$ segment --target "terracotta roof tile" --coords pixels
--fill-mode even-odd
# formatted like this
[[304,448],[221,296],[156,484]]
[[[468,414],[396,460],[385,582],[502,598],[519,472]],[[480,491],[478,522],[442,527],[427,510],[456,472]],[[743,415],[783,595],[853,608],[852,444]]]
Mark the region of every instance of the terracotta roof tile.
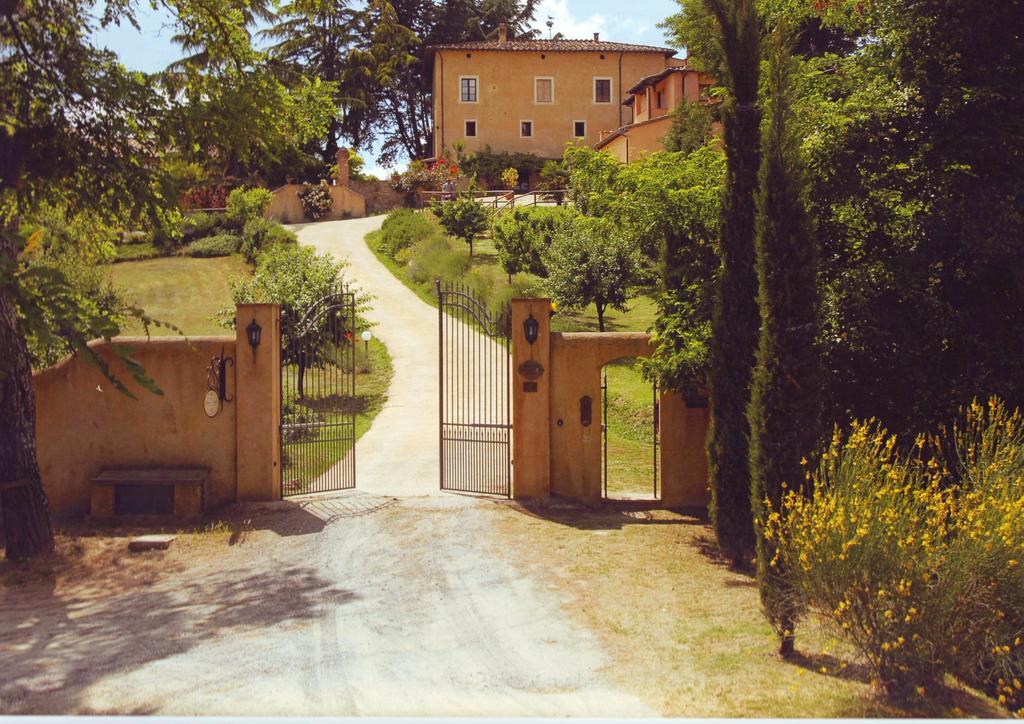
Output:
[[675,55],[677,50],[663,47],[582,39],[559,39],[557,40],[510,40],[503,43],[497,40],[475,41],[427,46],[428,52],[440,50],[515,51],[540,52],[611,52],[657,53],[669,57]]

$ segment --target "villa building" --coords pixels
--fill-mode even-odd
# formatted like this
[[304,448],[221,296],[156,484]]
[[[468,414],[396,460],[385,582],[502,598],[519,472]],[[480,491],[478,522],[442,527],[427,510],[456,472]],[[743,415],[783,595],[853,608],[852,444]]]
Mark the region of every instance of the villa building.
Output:
[[684,102],[710,102],[708,92],[712,84],[712,78],[706,74],[693,70],[685,61],[680,65],[671,66],[641,79],[627,90],[627,98],[622,104],[632,110],[632,119],[630,123],[604,133],[594,147],[606,150],[622,162],[629,163],[645,155],[665,149],[661,140],[669,130],[672,119],[670,112]]
[[669,48],[602,41],[595,32],[593,40],[510,40],[502,27],[496,40],[435,45],[426,49],[433,65],[434,156],[460,141],[469,153],[489,147],[494,152],[530,153],[542,158],[560,158],[568,141],[579,141],[592,146],[602,140],[602,133],[633,123],[632,110],[622,104],[625,89],[633,89],[646,79],[663,74],[685,66],[684,61],[674,58],[676,51]]

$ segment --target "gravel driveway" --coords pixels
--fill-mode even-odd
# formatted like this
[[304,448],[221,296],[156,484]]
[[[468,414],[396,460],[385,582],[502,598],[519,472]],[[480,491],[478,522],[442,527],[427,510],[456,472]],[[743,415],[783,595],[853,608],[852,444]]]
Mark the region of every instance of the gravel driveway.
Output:
[[156,583],[106,594],[86,584],[60,590],[38,583],[0,590],[0,713],[99,713],[189,715],[363,715],[618,716],[658,714],[635,697],[611,688],[600,670],[611,664],[592,633],[572,621],[557,590],[520,570],[495,533],[497,516],[513,514],[508,502],[437,493],[437,313],[394,279],[367,249],[361,237],[383,221],[380,217],[300,227],[300,240],[351,261],[350,276],[376,297],[371,316],[394,361],[394,376],[389,401],[358,445],[358,490],[237,509],[235,514],[251,518],[253,531],[243,542],[188,561],[184,570],[169,572]]
[[451,495],[395,499],[354,491],[269,506],[275,510],[256,511],[254,539],[147,587],[95,598],[82,591],[57,594],[38,584],[0,591],[0,660],[0,713],[101,713],[185,715],[390,715],[619,716],[656,714],[636,698],[611,689],[598,671],[609,663],[592,634],[570,621],[555,590],[520,573],[492,537],[495,516],[511,514],[502,503]]

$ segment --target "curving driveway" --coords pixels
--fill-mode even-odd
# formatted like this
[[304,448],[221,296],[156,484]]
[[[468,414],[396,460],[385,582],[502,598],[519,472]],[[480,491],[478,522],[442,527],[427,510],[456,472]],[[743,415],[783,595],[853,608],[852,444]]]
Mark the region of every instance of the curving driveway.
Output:
[[327,715],[356,716],[655,716],[659,714],[638,698],[610,686],[601,671],[612,664],[592,632],[574,622],[564,607],[570,604],[543,576],[523,570],[497,534],[502,516],[522,514],[510,503],[456,495],[437,495],[437,312],[394,279],[366,248],[362,236],[382,223],[379,218],[313,224],[299,229],[300,241],[349,260],[351,277],[376,297],[371,316],[395,363],[390,400],[358,444],[358,491],[238,507],[230,519],[249,532],[201,556],[188,547],[172,551],[160,581],[105,591],[94,581],[57,588],[50,581],[0,588],[0,714]]
[[377,324],[372,331],[387,347],[392,359],[394,373],[387,402],[357,445],[357,488],[371,492],[401,495],[427,495],[437,492],[439,474],[437,432],[438,419],[437,330],[437,310],[420,299],[392,275],[375,257],[363,240],[366,234],[380,228],[384,216],[293,226],[301,242],[349,263],[344,275],[357,286],[374,297],[367,319]]

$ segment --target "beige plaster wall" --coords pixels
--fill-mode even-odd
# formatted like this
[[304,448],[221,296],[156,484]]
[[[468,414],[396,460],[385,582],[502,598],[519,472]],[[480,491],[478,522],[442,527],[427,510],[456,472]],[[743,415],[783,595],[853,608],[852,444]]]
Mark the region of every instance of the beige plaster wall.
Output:
[[621,163],[630,163],[656,152],[665,150],[662,139],[671,127],[671,118],[665,114],[659,117],[632,125],[621,134],[610,141],[600,149],[608,152]]
[[[265,216],[283,223],[301,223],[307,220],[298,191],[305,187],[300,184],[286,184],[273,190],[273,197]],[[366,199],[360,194],[346,186],[335,185],[329,187],[333,203],[331,211],[321,220],[328,220],[348,217],[362,217],[366,215]]]
[[[551,333],[551,387],[550,410],[551,464],[551,491],[553,495],[593,502],[601,499],[601,369],[608,363],[624,357],[646,357],[652,353],[648,335],[644,333]],[[580,419],[580,399],[588,395],[592,402],[592,425],[584,427]]]
[[[609,363],[622,358],[648,356],[653,352],[647,333],[550,333],[550,298],[512,300],[513,498],[541,498],[556,496],[594,502],[601,500],[601,370]],[[687,408],[677,393],[661,393],[659,404],[661,502],[666,507],[705,507],[708,503],[706,441],[708,418],[708,408]],[[527,391],[520,366],[529,359],[539,363],[545,368],[535,387]],[[526,343],[522,322],[532,315],[540,323],[538,339],[532,346]],[[582,425],[580,400],[585,396],[591,397],[591,425]]]
[[[551,492],[550,478],[551,438],[549,425],[551,384],[551,341],[550,328],[551,300],[546,298],[513,299],[512,310],[512,333],[513,407],[512,411],[513,433],[513,498],[548,498]],[[530,359],[542,365],[544,372],[536,382],[536,390],[527,392],[524,387],[525,380],[519,370]],[[525,342],[523,322],[531,316],[539,322],[538,340],[531,346]]]
[[[591,146],[598,141],[600,132],[615,129],[631,121],[630,110],[621,105],[626,90],[644,77],[661,71],[666,65],[666,57],[659,53],[601,53],[554,51],[438,50],[434,62],[434,90],[435,156],[456,141],[464,141],[467,151],[477,151],[489,144],[493,151],[525,152],[548,158],[561,158],[566,143],[573,140],[573,121],[586,121],[586,135],[581,141]],[[534,80],[537,76],[554,78],[553,104],[534,103]],[[478,103],[460,103],[460,76],[478,76]],[[594,104],[594,77],[610,77],[612,81],[611,103]],[[521,120],[533,120],[533,138],[520,138]],[[464,120],[477,120],[477,137],[465,138]]]
[[663,504],[667,507],[707,507],[710,502],[710,492],[708,486],[708,463],[706,449],[707,432],[710,416],[709,408],[687,408],[681,396],[676,393],[663,393],[659,400],[660,420],[660,473]]
[[[281,391],[280,306],[270,304],[242,304],[237,306],[236,314],[237,346],[239,353],[235,358],[236,378],[240,392],[236,399],[237,431],[236,437],[237,455],[237,473],[236,500],[241,501],[260,501],[281,499],[280,435]],[[254,320],[262,329],[262,343],[254,349],[248,345],[246,328]]]
[[[79,354],[34,375],[37,409],[36,431],[42,480],[54,514],[87,514],[90,498],[90,480],[105,467],[176,466],[209,468],[207,504],[214,507],[235,500],[236,404],[226,402],[217,417],[207,418],[202,404],[207,387],[207,366],[223,349],[226,355],[235,357],[235,337],[157,338],[152,339],[124,337],[114,341],[127,346],[164,393],[156,396],[127,379],[110,346],[100,341],[89,344],[125,382],[134,399],[119,392]],[[228,365],[228,396],[236,394],[234,369]]]

